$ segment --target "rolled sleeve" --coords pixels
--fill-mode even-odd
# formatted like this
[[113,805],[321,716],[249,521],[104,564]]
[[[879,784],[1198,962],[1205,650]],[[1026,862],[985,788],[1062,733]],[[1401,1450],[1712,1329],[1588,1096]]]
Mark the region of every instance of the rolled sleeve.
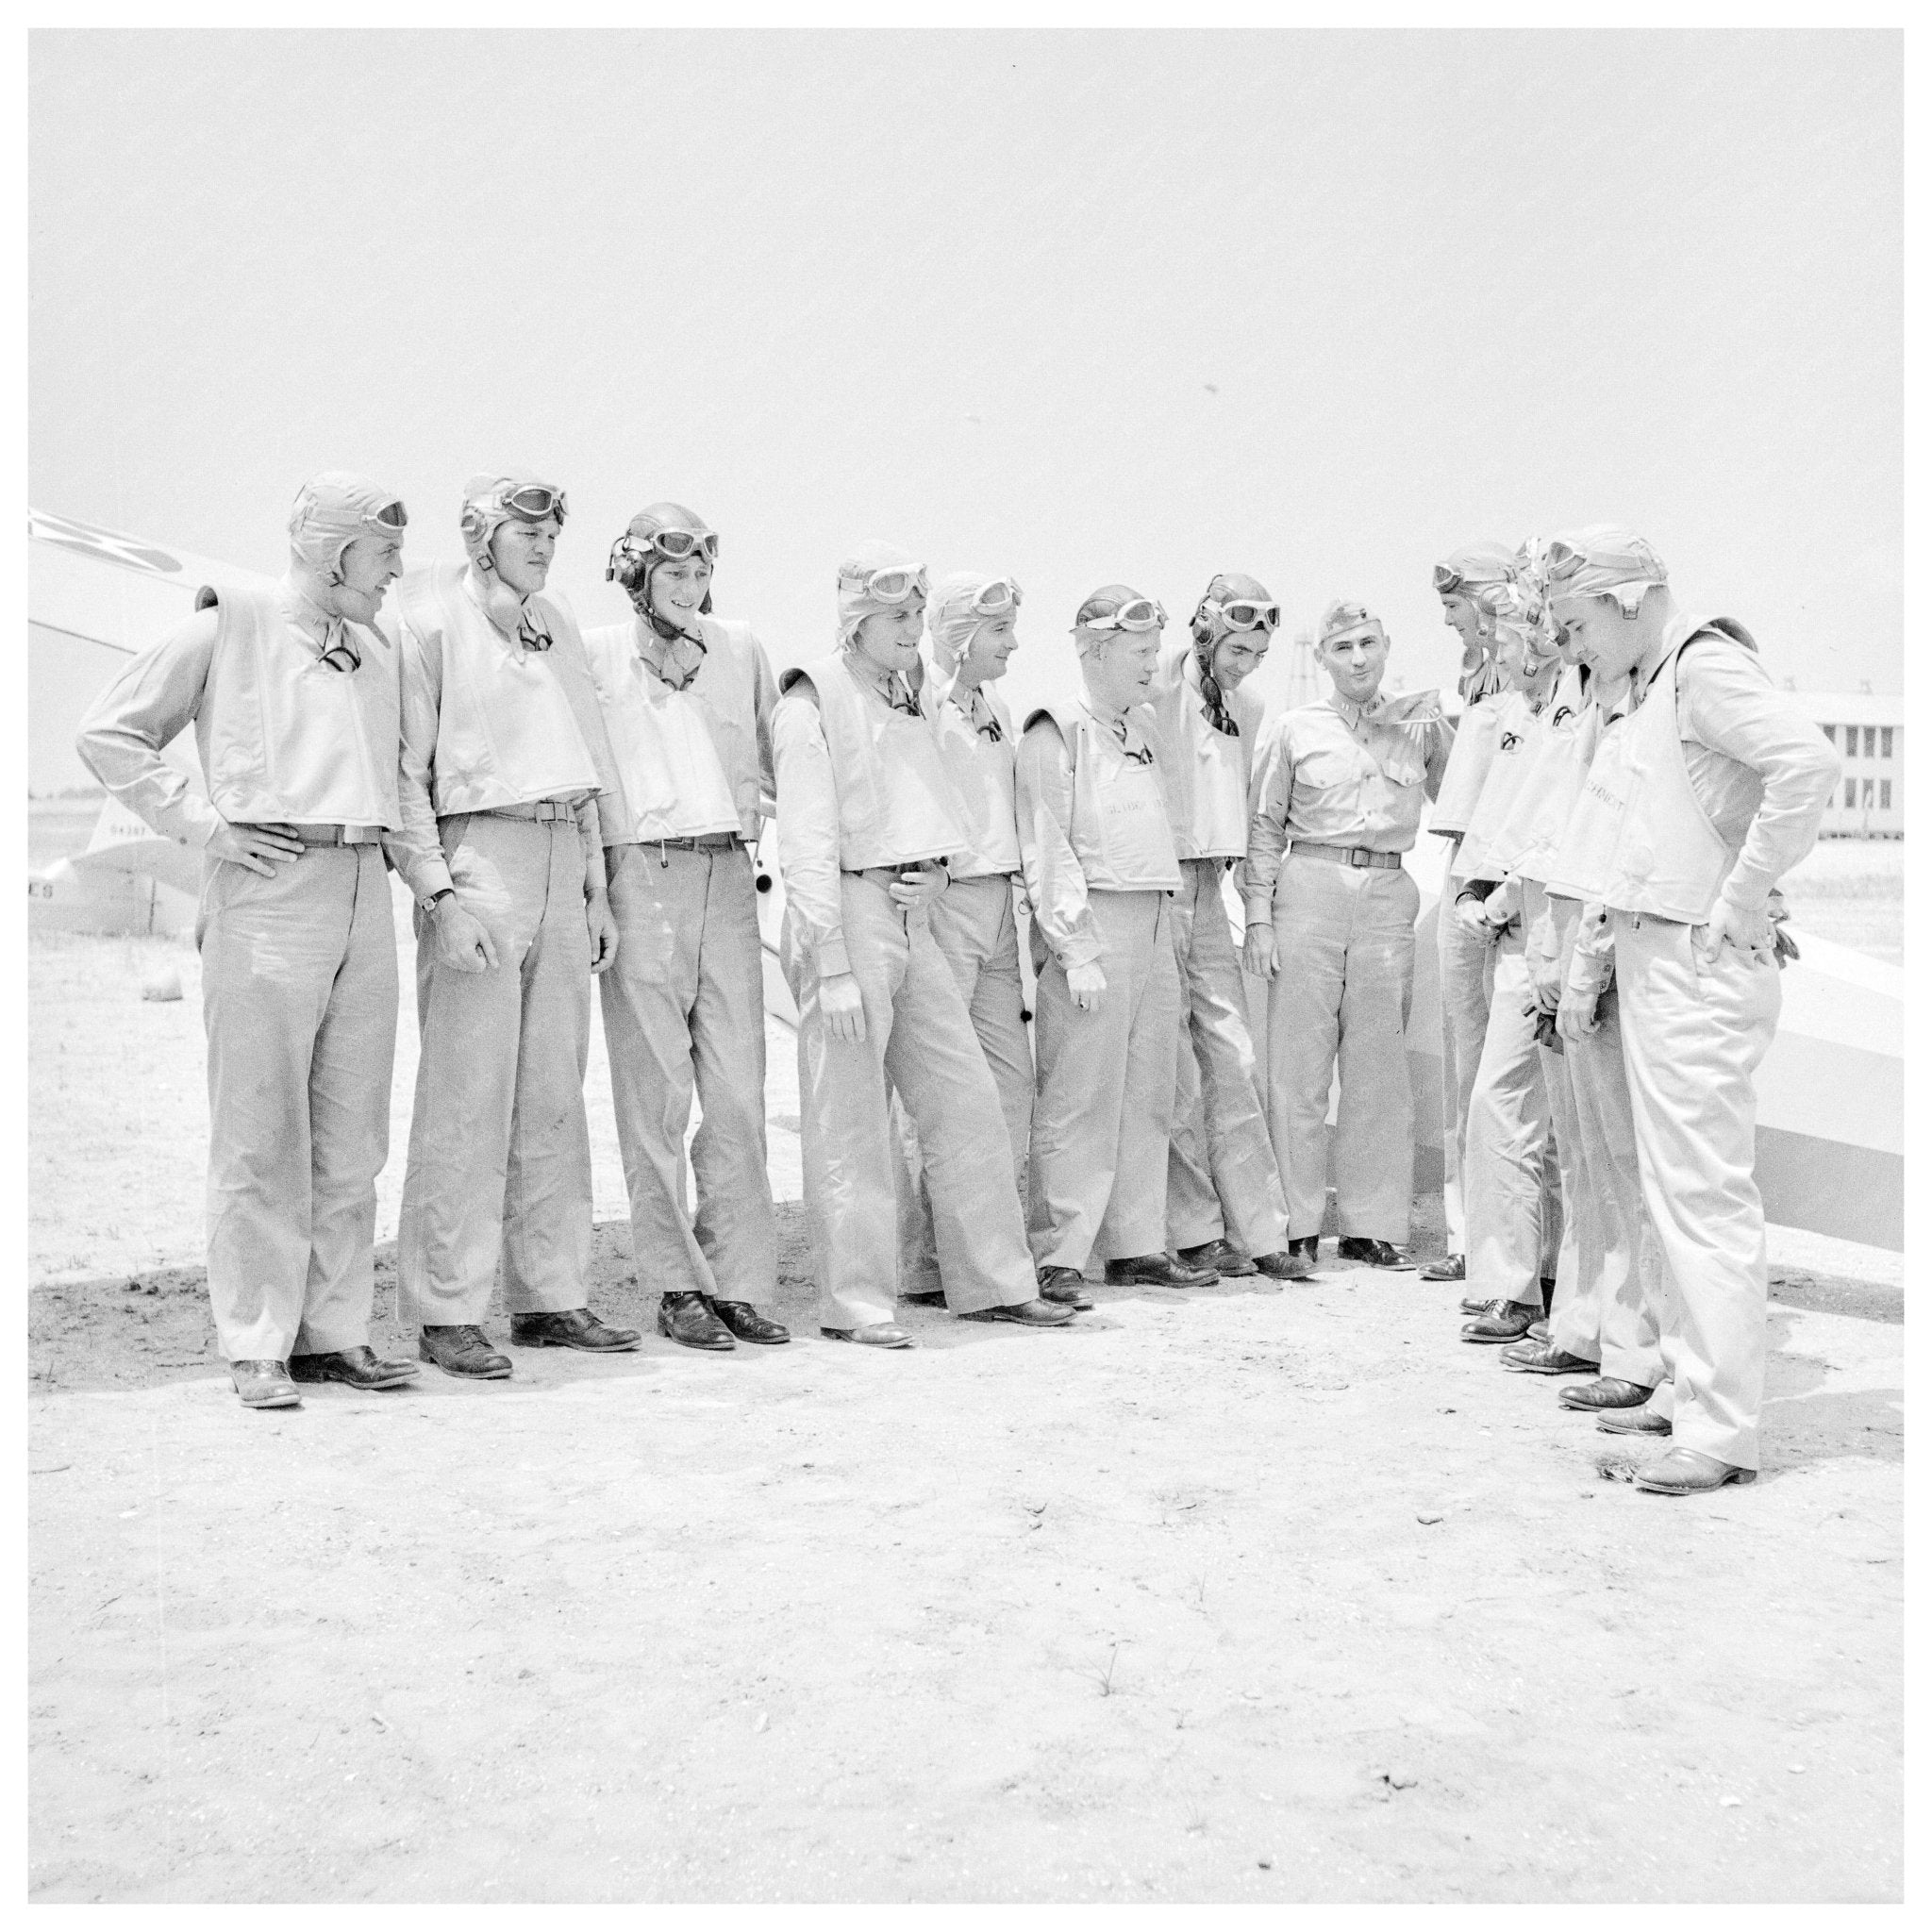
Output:
[[795,912],[804,924],[820,976],[830,977],[852,971],[842,929],[842,905],[839,851],[839,802],[830,752],[810,682],[803,679],[776,704],[772,731],[775,785],[783,808],[778,816],[778,842],[789,912]]
[[1094,962],[1103,949],[1090,908],[1087,880],[1070,841],[1074,798],[1073,759],[1057,724],[1041,719],[1024,734],[1016,756],[1015,786],[1023,874],[1033,916],[1056,958],[1066,970]]
[[200,845],[222,822],[219,812],[161,753],[196,720],[206,688],[219,628],[219,613],[210,608],[192,616],[134,659],[89,708],[76,738],[77,754],[110,793],[160,834],[186,845]]

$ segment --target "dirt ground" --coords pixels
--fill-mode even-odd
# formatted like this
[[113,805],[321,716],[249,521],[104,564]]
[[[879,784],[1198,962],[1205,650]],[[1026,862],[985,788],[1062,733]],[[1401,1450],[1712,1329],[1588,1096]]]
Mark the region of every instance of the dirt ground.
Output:
[[[509,1384],[311,1393],[300,1411],[245,1414],[217,1372],[199,1267],[200,1042],[192,951],[154,941],[34,943],[30,1355],[30,1895],[42,1901],[1879,1900],[1901,1896],[1903,1269],[1897,1257],[1781,1232],[1764,1480],[1681,1503],[1599,1479],[1591,1424],[1456,1335],[1455,1290],[1338,1267],[1277,1295],[1238,1282],[1189,1295],[1106,1288],[1070,1331],[1036,1335],[908,1310],[919,1349],[883,1357],[819,1340],[796,1201],[782,1207],[785,1348],[706,1357],[658,1341],[616,1359],[522,1351]],[[599,1122],[596,1307],[644,1327],[656,1298],[633,1279],[607,1124]],[[782,1054],[773,1067],[774,1179],[795,1197],[795,1108]],[[186,1002],[147,1006],[133,988],[158,958],[185,967]],[[378,1343],[397,1347],[389,1245],[380,1257]]]

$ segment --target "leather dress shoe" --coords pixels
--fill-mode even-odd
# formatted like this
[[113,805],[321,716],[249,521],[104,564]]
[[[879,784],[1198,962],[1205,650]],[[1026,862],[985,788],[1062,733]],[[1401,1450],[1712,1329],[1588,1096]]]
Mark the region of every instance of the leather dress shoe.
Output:
[[358,1390],[379,1390],[401,1386],[420,1376],[418,1364],[379,1358],[367,1344],[347,1350],[291,1355],[287,1369],[292,1381],[313,1383],[341,1382]]
[[1599,1363],[1570,1353],[1544,1341],[1535,1341],[1526,1332],[1524,1341],[1502,1349],[1499,1359],[1506,1368],[1522,1372],[1547,1374],[1597,1374]]
[[1558,1392],[1560,1405],[1573,1409],[1592,1411],[1641,1407],[1648,1402],[1653,1391],[1645,1386],[1618,1378],[1599,1375],[1595,1380],[1572,1386]]
[[1532,1323],[1527,1333],[1527,1339],[1539,1342],[1546,1342],[1549,1339],[1549,1330],[1548,1316]]
[[1380,1270],[1402,1271],[1413,1269],[1416,1264],[1388,1241],[1371,1238],[1343,1237],[1338,1241],[1338,1257],[1341,1261],[1370,1266]]
[[1730,1483],[1748,1484],[1757,1481],[1757,1470],[1730,1465],[1714,1457],[1675,1445],[1655,1460],[1638,1467],[1632,1477],[1637,1488],[1655,1493],[1680,1495],[1713,1491]]
[[1309,1273],[1313,1273],[1318,1259],[1319,1235],[1290,1239],[1286,1252],[1291,1257],[1299,1257],[1306,1260]]
[[1207,1269],[1226,1279],[1254,1275],[1257,1271],[1257,1263],[1223,1237],[1206,1243],[1177,1249],[1176,1256],[1181,1262],[1192,1267]]
[[750,1302],[706,1296],[706,1302],[714,1315],[737,1340],[755,1344],[773,1345],[789,1342],[791,1336],[789,1328],[761,1315]]
[[963,1311],[959,1319],[981,1322],[1006,1322],[1036,1327],[1056,1327],[1064,1325],[1073,1320],[1074,1311],[1072,1307],[1054,1304],[1039,1298],[1020,1304],[998,1305],[980,1310]]
[[1614,1435],[1643,1435],[1667,1437],[1673,1434],[1673,1424],[1670,1419],[1652,1410],[1648,1407],[1607,1409],[1598,1413],[1596,1426],[1599,1432]]
[[705,1296],[694,1290],[664,1293],[660,1299],[655,1322],[659,1334],[682,1345],[701,1350],[728,1351],[736,1346],[731,1333],[713,1313]]
[[1461,1339],[1468,1342],[1488,1343],[1514,1341],[1524,1338],[1534,1316],[1531,1306],[1499,1298],[1486,1304],[1484,1312],[1461,1327]]
[[1039,1273],[1039,1298],[1049,1303],[1066,1307],[1076,1311],[1091,1310],[1093,1306],[1090,1296],[1086,1293],[1084,1277],[1079,1272],[1066,1266],[1051,1266]]
[[1441,1258],[1424,1267],[1419,1272],[1419,1279],[1432,1283],[1463,1281],[1466,1275],[1465,1257],[1459,1254],[1445,1254]]
[[942,1287],[930,1290],[903,1291],[898,1298],[911,1305],[926,1307],[945,1307],[945,1296]]
[[280,1360],[241,1359],[229,1363],[232,1385],[242,1405],[255,1409],[300,1407],[302,1398],[290,1376],[287,1365]]
[[481,1327],[475,1324],[425,1324],[420,1333],[420,1357],[454,1376],[469,1379],[504,1379],[513,1375],[513,1364],[508,1357],[493,1350]]
[[1107,1261],[1106,1279],[1108,1285],[1149,1285],[1172,1288],[1191,1288],[1210,1285],[1220,1278],[1212,1269],[1193,1268],[1164,1252]]
[[887,1321],[848,1329],[822,1327],[821,1332],[824,1337],[877,1348],[895,1349],[913,1346],[913,1337],[896,1324]]
[[636,1349],[641,1338],[640,1331],[607,1325],[587,1307],[567,1310],[512,1315],[510,1339],[513,1345],[531,1347],[566,1347],[593,1352],[622,1352]]
[[1313,1256],[1298,1252],[1291,1247],[1254,1257],[1254,1268],[1261,1275],[1279,1280],[1305,1280],[1312,1277],[1314,1271]]

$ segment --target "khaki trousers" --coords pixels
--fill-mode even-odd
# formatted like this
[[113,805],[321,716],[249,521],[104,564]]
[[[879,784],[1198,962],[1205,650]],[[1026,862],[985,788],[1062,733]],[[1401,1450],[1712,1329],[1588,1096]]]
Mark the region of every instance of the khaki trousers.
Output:
[[1412,991],[1417,888],[1405,869],[1360,869],[1291,852],[1283,862],[1273,903],[1281,966],[1269,990],[1269,1126],[1288,1202],[1291,1239],[1319,1235],[1324,1215],[1328,1161],[1327,1104],[1339,1057],[1341,1088],[1332,1152],[1341,1235],[1405,1242],[1408,1237],[1413,1171],[1413,1097],[1404,1043]]
[[[621,937],[614,963],[599,979],[600,1006],[611,1073],[614,1109],[629,1202],[633,1255],[641,1285],[667,1293],[692,1292],[757,1303],[774,1294],[777,1281],[776,1225],[766,1166],[765,1042],[762,970],[753,861],[743,847],[673,848],[633,844],[607,848],[609,902]],[[694,1092],[702,1116],[689,1153],[698,1206],[693,1219],[686,1188],[686,1135]]]
[[331,1353],[366,1344],[372,1301],[375,1178],[386,1159],[398,992],[394,927],[382,850],[370,845],[308,848],[266,877],[234,862],[206,861],[196,937],[202,962],[210,1129],[207,1196],[208,1289],[219,1344],[226,1360],[285,1360],[293,1353]]
[[1546,1197],[1545,1174],[1553,1111],[1544,1076],[1544,1053],[1536,1043],[1533,1018],[1523,1011],[1533,996],[1522,932],[1513,930],[1495,942],[1492,998],[1470,1104],[1463,1147],[1468,1298],[1510,1300],[1542,1308],[1541,1278],[1557,1257],[1557,1206]]
[[799,1009],[798,1049],[803,1179],[824,1327],[851,1328],[891,1321],[900,1289],[896,1170],[905,1158],[891,1118],[890,1096],[896,1091],[916,1131],[930,1197],[941,1277],[950,1309],[961,1313],[1033,1300],[1038,1291],[1011,1178],[1011,1142],[996,1088],[955,979],[922,914],[903,915],[882,885],[849,874],[841,879],[843,934],[863,1003],[865,1039],[856,1041],[830,1038],[820,1008],[818,969],[795,915],[787,910],[780,957]]
[[1441,1030],[1443,1197],[1447,1252],[1467,1254],[1466,1192],[1463,1176],[1463,1153],[1469,1107],[1486,1034],[1493,971],[1492,942],[1483,935],[1470,932],[1454,914],[1455,885],[1445,869],[1437,917],[1439,1006]]
[[1710,968],[1695,962],[1690,926],[1619,911],[1613,921],[1624,1053],[1643,1198],[1660,1252],[1658,1324],[1676,1444],[1744,1468],[1757,1468],[1765,1371],[1768,1279],[1762,1205],[1754,1178],[1756,1104],[1753,1077],[1774,1035],[1782,995],[1773,960],[1727,947]]
[[1573,1292],[1560,1271],[1550,1320],[1551,1341],[1573,1354],[1599,1361],[1603,1374],[1655,1389],[1664,1376],[1656,1313],[1658,1257],[1643,1201],[1615,988],[1599,1002],[1597,1033],[1566,1044],[1560,1057],[1573,1104],[1580,1174],[1566,1204],[1566,1216],[1582,1226],[1583,1265]]
[[1287,1241],[1287,1207],[1260,1098],[1256,1057],[1245,1016],[1241,966],[1221,889],[1226,867],[1217,859],[1182,861],[1183,885],[1171,908],[1182,992],[1175,1099],[1168,1168],[1168,1236],[1173,1247],[1192,1247],[1226,1237],[1251,1256],[1280,1252]]
[[442,821],[441,841],[459,900],[489,929],[499,963],[478,974],[460,973],[439,961],[431,915],[416,910],[417,984],[421,1046],[399,1232],[399,1301],[404,1320],[433,1326],[481,1323],[501,1260],[506,1306],[511,1313],[556,1311],[586,1306],[592,1194],[583,1082],[588,1054],[591,973],[583,850],[575,820],[535,822],[479,814]]
[[1103,945],[1099,962],[1108,982],[1096,1009],[1074,1008],[1064,968],[1051,957],[1035,926],[1037,1085],[1030,1178],[1029,1234],[1036,1264],[1085,1270],[1090,1262],[1164,1252],[1169,1139],[1173,1116],[1181,996],[1167,891],[1091,891],[1088,902]]

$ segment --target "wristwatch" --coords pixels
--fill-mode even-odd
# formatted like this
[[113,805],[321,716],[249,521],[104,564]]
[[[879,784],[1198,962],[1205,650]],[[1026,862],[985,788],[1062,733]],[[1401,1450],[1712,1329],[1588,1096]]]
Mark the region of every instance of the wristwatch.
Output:
[[425,897],[419,902],[423,910],[433,915],[441,902],[446,899],[453,899],[457,896],[453,888],[444,888]]

